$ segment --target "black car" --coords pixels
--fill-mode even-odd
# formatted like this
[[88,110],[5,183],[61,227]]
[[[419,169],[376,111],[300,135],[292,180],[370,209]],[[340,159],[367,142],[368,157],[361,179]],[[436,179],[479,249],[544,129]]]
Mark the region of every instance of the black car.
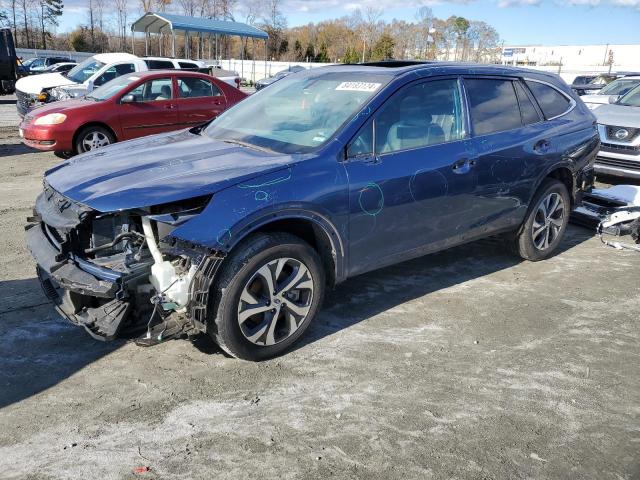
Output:
[[10,29],[0,29],[0,95],[9,94],[15,92],[15,82],[17,78],[17,58],[14,46],[13,37]]

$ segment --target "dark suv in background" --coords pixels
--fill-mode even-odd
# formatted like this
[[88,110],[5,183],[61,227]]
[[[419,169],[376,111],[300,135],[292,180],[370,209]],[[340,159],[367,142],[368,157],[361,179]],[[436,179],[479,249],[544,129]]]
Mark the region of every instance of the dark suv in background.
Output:
[[27,244],[38,264],[38,273],[47,294],[58,306],[62,314],[97,338],[111,339],[126,329],[149,328],[140,341],[158,341],[178,332],[206,332],[225,350],[236,357],[258,361],[281,353],[299,339],[318,312],[326,290],[355,275],[485,237],[502,233],[520,257],[533,261],[547,259],[559,249],[571,210],[593,179],[592,165],[600,143],[593,114],[557,75],[508,67],[446,63],[416,64],[397,62],[379,66],[356,65],[323,67],[290,75],[232,107],[207,126],[128,141],[75,157],[48,170],[27,231]]

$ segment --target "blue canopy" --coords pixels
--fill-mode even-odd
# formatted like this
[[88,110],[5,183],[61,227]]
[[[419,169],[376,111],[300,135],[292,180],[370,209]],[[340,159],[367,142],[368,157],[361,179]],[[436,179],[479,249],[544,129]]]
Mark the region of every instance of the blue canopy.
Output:
[[187,16],[172,14],[161,12],[148,12],[143,16],[132,24],[131,28],[132,32],[159,33],[180,33],[185,34],[189,32],[205,34],[205,36],[220,34],[254,38],[267,39],[269,35],[262,30],[244,23]]

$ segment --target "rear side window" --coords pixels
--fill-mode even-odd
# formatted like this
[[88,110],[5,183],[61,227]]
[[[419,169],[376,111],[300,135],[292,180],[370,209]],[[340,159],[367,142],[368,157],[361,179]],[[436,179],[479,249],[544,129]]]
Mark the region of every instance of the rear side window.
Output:
[[533,81],[527,81],[525,82],[535,97],[546,119],[550,119],[563,114],[570,108],[571,103],[569,99],[554,88],[545,84]]
[[179,65],[181,69],[184,69],[195,70],[199,69],[198,65],[194,63],[188,62],[178,62]]
[[221,95],[221,93],[217,86],[213,85],[210,81],[198,78],[190,77],[178,78],[178,85],[181,98],[184,98],[208,97]]
[[173,69],[175,68],[173,62],[166,60],[145,60],[145,62],[150,70],[165,69]]
[[475,135],[483,135],[518,128],[522,126],[519,107],[512,80],[486,79],[464,79],[469,101],[470,117]]
[[521,112],[522,122],[525,125],[533,124],[539,122],[540,120],[539,114],[529,96],[520,82],[515,82],[514,85],[516,89],[517,94]]

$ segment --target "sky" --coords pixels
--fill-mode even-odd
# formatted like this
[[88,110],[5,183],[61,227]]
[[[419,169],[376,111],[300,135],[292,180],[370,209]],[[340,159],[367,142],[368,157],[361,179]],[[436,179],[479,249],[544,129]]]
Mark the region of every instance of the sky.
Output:
[[[384,9],[383,19],[390,20],[396,18],[414,22],[416,11],[422,6],[429,6],[437,17],[446,18],[452,15],[462,16],[470,20],[483,20],[495,28],[506,45],[523,45],[628,44],[640,44],[640,0],[456,0],[452,1],[430,0],[283,0],[283,11],[290,27],[348,15],[356,9],[371,6]],[[79,24],[86,23],[85,0],[66,0],[65,12],[61,20],[60,31],[70,31]],[[141,14],[138,10],[131,13],[132,20]],[[241,21],[241,13],[236,19]]]

